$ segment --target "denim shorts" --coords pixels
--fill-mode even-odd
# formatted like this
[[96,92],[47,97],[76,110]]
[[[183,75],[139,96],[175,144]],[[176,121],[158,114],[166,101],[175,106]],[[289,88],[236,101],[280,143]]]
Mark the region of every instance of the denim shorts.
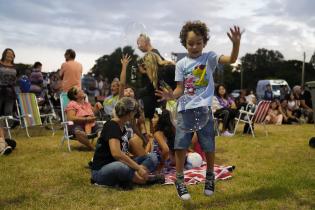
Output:
[[[177,118],[176,131],[174,147],[175,150],[179,150],[188,149],[191,143],[192,137],[194,133],[193,131],[189,132],[188,131],[183,129],[188,123],[189,125],[189,120],[193,115],[193,111],[194,113],[195,109],[187,109],[189,110],[182,111],[177,113]],[[199,144],[200,142],[201,147],[204,152],[214,152],[215,150],[215,139],[214,124],[213,119],[210,107],[208,113],[209,117],[207,123],[199,130],[196,131],[198,138]]]
[[[77,131],[81,131],[85,132],[85,130],[84,125],[80,124],[72,124],[74,125],[70,125],[68,126],[69,134],[70,135],[75,135],[76,130]],[[97,133],[101,131],[102,131],[102,127],[101,127],[96,123],[92,128],[91,133]]]

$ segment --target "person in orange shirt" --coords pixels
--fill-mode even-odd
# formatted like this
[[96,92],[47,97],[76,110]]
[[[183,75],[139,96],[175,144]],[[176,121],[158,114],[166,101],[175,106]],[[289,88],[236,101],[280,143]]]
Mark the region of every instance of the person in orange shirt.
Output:
[[83,70],[82,66],[79,62],[75,61],[76,54],[74,50],[70,49],[67,49],[65,53],[65,58],[66,62],[62,64],[60,74],[62,81],[62,91],[67,92],[73,87],[78,87],[76,88],[81,89],[81,78]]

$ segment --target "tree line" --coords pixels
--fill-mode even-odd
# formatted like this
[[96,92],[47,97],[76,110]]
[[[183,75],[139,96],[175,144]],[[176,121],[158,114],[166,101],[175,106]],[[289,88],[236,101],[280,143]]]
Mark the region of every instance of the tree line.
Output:
[[[225,65],[216,71],[214,76],[216,82],[225,84],[228,90],[231,91],[235,89],[240,89],[241,85],[241,71],[243,74],[243,88],[246,89],[255,90],[257,81],[263,79],[285,79],[292,88],[295,85],[301,85],[302,69],[303,62],[298,60],[285,60],[283,55],[281,52],[274,50],[270,50],[262,48],[257,50],[254,54],[247,53],[242,57],[240,58],[241,64],[238,68],[234,68],[230,65]],[[138,71],[136,71],[137,67],[137,61],[139,58],[132,47],[127,46],[122,48],[118,48],[110,54],[101,56],[100,58],[96,59],[95,64],[92,68],[92,73],[94,73],[96,77],[100,75],[104,78],[107,77],[110,81],[116,77],[119,78],[121,69],[121,65],[120,61],[122,54],[129,54],[132,58],[127,70],[127,80],[130,86],[141,87],[141,78]],[[309,62],[305,62],[305,82],[315,80],[315,51]],[[31,68],[29,64],[16,64],[17,69],[20,74],[23,74],[27,68]]]

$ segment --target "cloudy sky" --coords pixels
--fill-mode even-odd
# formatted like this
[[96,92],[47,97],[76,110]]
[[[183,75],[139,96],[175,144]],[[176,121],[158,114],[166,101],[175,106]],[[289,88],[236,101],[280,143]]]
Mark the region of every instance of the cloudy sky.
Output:
[[87,1],[59,0],[50,1],[46,0],[0,0],[0,49],[9,47],[15,50],[16,56],[16,63],[22,62],[31,64],[38,60],[42,62],[44,71],[50,71],[58,69],[64,60],[64,50],[72,47],[77,53],[77,60],[83,64],[85,73],[94,65],[96,59],[105,54],[111,53],[114,49],[128,44],[136,48],[136,35],[141,32],[147,33],[151,38],[153,46],[158,49],[164,56],[169,57],[171,52],[184,52],[185,50],[180,44],[178,37],[182,25],[188,20],[200,20],[206,22],[210,29],[211,38],[205,50],[213,50],[220,54],[230,54],[231,44],[226,34],[230,26],[235,24],[246,30],[242,39],[240,54],[253,53],[259,48],[265,48],[280,51],[286,59],[293,59],[302,60],[303,51],[306,52],[307,63],[315,49],[315,17],[314,12],[315,0],[224,0],[200,0],[196,1],[180,0],[157,1],[145,0],[124,1],[96,0]]

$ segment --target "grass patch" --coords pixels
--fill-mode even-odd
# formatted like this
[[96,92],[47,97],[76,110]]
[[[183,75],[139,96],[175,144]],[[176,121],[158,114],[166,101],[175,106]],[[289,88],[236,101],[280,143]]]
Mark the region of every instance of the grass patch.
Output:
[[124,191],[116,189],[96,187],[89,184],[90,172],[86,167],[93,154],[84,150],[76,141],[72,142],[73,153],[67,152],[66,145],[59,149],[59,143],[62,133],[60,129],[53,138],[50,131],[39,131],[35,129],[30,130],[34,137],[30,138],[25,137],[23,130],[13,132],[17,143],[17,149],[9,156],[0,158],[0,209],[183,209],[315,209],[315,149],[308,147],[308,141],[311,136],[315,136],[315,129],[313,125],[284,125],[280,126],[268,126],[269,136],[265,136],[261,126],[256,126],[257,137],[253,138],[249,135],[243,136],[239,134],[232,138],[220,137],[216,138],[217,151],[216,164],[235,165],[236,169],[231,180],[217,182],[215,195],[209,198],[202,195],[203,185],[188,186],[193,200],[188,203],[181,202],[177,197],[174,186],[163,186],[137,187],[131,191]]

